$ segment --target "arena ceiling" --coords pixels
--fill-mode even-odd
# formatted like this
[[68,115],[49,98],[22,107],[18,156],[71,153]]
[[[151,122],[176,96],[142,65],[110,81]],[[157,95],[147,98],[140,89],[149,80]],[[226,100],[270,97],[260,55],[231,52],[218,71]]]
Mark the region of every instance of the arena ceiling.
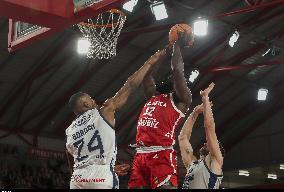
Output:
[[[229,171],[240,168],[269,165],[273,163],[284,162],[283,139],[284,134],[282,122],[284,111],[284,64],[284,2],[280,0],[273,1],[265,0],[246,1],[242,0],[222,1],[202,0],[197,1],[189,0],[165,0],[169,17],[161,21],[156,21],[149,7],[149,1],[140,0],[132,13],[127,13],[127,21],[119,39],[117,56],[109,60],[88,59],[76,53],[77,39],[82,36],[76,27],[72,27],[11,53],[7,49],[8,18],[0,18],[0,129],[6,132],[1,138],[14,134],[28,133],[34,136],[34,142],[30,145],[36,145],[36,137],[41,136],[64,139],[64,131],[72,121],[74,117],[67,105],[69,97],[74,93],[80,91],[89,93],[100,103],[115,94],[130,75],[136,71],[154,52],[167,44],[169,30],[172,25],[183,22],[192,25],[197,16],[209,17],[209,24],[208,35],[204,37],[196,37],[194,47],[183,51],[186,78],[188,78],[192,70],[198,69],[200,74],[196,81],[190,86],[193,96],[193,102],[190,110],[200,102],[199,91],[204,88],[211,82],[215,82],[216,85],[211,97],[214,104],[214,114],[218,138],[223,144],[227,152],[227,160],[224,168]],[[136,123],[141,108],[145,101],[142,90],[138,88],[130,97],[127,103],[116,115],[116,130],[120,152],[119,159],[129,160],[135,153],[126,146],[135,141]],[[204,132],[201,118],[195,127],[191,141],[196,150],[204,141]],[[158,81],[170,74],[170,61],[163,64],[157,76]],[[269,90],[268,98],[264,103],[256,100],[258,88],[265,88]],[[233,48],[227,44],[235,29],[240,33],[240,37]],[[275,51],[266,55],[262,56],[268,49]]]

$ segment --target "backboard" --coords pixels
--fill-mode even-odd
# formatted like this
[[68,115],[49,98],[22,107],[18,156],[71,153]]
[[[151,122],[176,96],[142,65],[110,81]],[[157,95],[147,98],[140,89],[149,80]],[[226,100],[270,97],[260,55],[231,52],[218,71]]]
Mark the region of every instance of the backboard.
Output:
[[[45,38],[57,32],[61,31],[78,23],[94,16],[102,12],[115,7],[119,5],[126,0],[60,0],[60,4],[57,0],[43,0],[39,1],[35,0],[27,0],[23,1],[17,0],[4,0],[6,3],[0,2],[0,16],[4,14],[9,18],[8,51],[11,52],[24,47],[37,40]],[[13,11],[7,12],[9,11],[4,12],[3,6],[10,7],[18,13],[13,15]],[[29,5],[33,2],[33,6]],[[72,13],[70,15],[70,9],[71,9]],[[21,17],[18,16],[22,13]],[[20,6],[22,7],[15,7]]]

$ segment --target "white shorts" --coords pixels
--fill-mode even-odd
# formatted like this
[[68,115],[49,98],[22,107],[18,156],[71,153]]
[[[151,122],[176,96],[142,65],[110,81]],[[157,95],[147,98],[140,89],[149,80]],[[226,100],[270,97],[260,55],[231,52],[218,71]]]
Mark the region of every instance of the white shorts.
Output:
[[113,169],[114,168],[109,165],[91,165],[81,168],[75,169],[71,177],[70,185],[70,189],[118,189],[119,187],[118,178]]

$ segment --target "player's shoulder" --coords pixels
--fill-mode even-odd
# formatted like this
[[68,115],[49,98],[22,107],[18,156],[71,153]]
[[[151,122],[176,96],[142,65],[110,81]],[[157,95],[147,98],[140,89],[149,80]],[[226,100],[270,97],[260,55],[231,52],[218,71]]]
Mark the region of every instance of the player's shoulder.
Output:
[[66,136],[68,136],[73,128],[74,128],[74,122],[75,124],[74,120],[75,121],[74,119],[71,124],[66,128],[65,132]]
[[73,122],[74,123],[73,126],[82,126],[80,125],[84,124],[90,120],[98,111],[98,109],[96,108],[92,108],[94,109],[90,109],[85,112],[76,118]]
[[66,134],[77,127],[81,126],[85,124],[90,121],[92,117],[96,114],[97,111],[98,113],[98,109],[94,108],[95,109],[91,109],[76,117],[68,127],[65,131],[66,133]]
[[99,108],[100,110],[104,110],[109,108],[113,108],[115,100],[113,97],[111,98],[109,98],[103,102],[103,103]]

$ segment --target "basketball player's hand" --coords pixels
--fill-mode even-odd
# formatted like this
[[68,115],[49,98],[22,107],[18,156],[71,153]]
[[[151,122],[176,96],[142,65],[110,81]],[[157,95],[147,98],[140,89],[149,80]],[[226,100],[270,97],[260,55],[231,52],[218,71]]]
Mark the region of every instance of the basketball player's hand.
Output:
[[129,171],[130,169],[130,165],[128,164],[122,164],[120,165],[116,165],[114,169],[116,173],[118,176],[122,176],[126,175]]
[[203,109],[203,104],[199,104],[201,105],[197,105],[194,109],[194,112],[198,114],[199,114],[203,113],[204,109],[203,111],[204,107]]
[[164,50],[159,50],[153,55],[149,58],[148,63],[149,61],[151,65],[152,65],[158,62],[158,61],[161,57],[166,55],[166,49],[162,49]]
[[203,97],[208,97],[208,96],[213,89],[215,85],[213,82],[207,87],[209,88],[204,89],[206,90],[200,91],[200,95]]
[[165,49],[166,53],[166,55],[171,56],[172,55],[173,47],[171,44],[167,44],[169,45],[166,45],[164,49]]
[[[200,114],[204,112],[204,108],[203,103],[199,105],[198,105],[194,108],[194,112],[198,114]],[[214,105],[212,104],[214,103],[210,102],[211,107]]]
[[183,31],[178,31],[178,36],[179,36],[177,41],[175,42],[182,48],[189,48],[193,43],[193,38],[192,34],[186,33]]

